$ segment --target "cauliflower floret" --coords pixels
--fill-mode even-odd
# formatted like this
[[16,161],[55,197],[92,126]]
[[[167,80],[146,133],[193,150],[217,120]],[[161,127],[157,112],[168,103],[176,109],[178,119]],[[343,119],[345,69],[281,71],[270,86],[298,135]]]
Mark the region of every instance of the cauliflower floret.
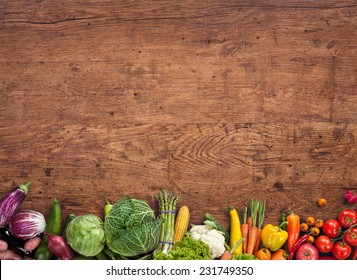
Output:
[[215,259],[219,257],[224,253],[225,249],[224,242],[225,244],[225,239],[223,233],[214,228],[211,227],[207,225],[193,225],[188,233],[191,237],[192,237],[197,240],[200,240],[205,243],[209,245],[210,250],[211,254],[211,259]]

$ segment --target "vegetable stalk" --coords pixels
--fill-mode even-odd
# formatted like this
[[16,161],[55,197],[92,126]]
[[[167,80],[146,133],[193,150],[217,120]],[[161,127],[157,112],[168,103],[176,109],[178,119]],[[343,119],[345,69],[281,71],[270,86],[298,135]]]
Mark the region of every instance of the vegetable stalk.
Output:
[[163,189],[154,197],[158,200],[159,210],[159,216],[162,221],[159,245],[158,244],[157,250],[161,250],[165,254],[167,255],[169,251],[173,250],[174,242],[174,230],[176,210],[177,203],[180,197],[173,192],[169,192],[165,189]]

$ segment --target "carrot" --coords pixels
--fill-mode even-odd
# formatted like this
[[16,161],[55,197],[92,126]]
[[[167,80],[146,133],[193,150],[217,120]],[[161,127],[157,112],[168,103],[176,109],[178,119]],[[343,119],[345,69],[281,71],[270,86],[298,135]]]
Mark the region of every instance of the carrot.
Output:
[[250,229],[248,236],[249,236],[248,239],[249,239],[247,247],[247,254],[253,255],[254,251],[255,243],[257,238],[258,232],[258,228],[254,226]]
[[247,215],[248,209],[249,208],[245,207],[243,219],[243,222],[241,226],[242,236],[244,238],[242,250],[243,250],[243,253],[246,253],[247,249],[248,231]]
[[248,236],[247,253],[253,255],[256,241],[258,235],[257,218],[258,211],[259,207],[259,202],[255,200],[251,199],[250,200],[250,212],[252,219],[252,227],[249,229]]
[[261,237],[262,227],[263,226],[265,213],[266,203],[265,201],[259,201],[258,204],[259,204],[258,213],[259,225],[258,223],[257,237],[253,253],[255,256],[258,251],[260,246],[261,241]]
[[234,247],[229,250],[230,249],[225,250],[225,252],[221,255],[219,259],[222,260],[231,260],[234,252],[239,246],[243,241],[244,243],[244,238],[242,238],[238,240],[234,246]]
[[248,228],[250,229],[252,227],[253,221],[252,217],[250,215],[247,219]]

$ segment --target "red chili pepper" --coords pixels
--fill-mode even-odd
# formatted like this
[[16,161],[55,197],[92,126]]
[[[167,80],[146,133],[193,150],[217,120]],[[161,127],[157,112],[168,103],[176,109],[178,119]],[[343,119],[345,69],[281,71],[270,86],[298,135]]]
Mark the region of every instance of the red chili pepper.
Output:
[[295,253],[300,246],[307,241],[307,240],[309,236],[308,234],[305,234],[303,235],[299,238],[291,249],[289,253],[290,254],[289,256],[289,260],[292,260],[294,257]]

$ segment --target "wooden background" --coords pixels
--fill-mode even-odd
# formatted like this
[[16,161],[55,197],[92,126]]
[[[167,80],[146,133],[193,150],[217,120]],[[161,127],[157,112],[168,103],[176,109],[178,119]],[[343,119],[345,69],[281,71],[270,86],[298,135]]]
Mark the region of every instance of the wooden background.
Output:
[[[192,223],[200,223],[206,211],[227,223],[226,207],[233,204],[241,214],[250,197],[267,200],[266,222],[277,223],[281,208],[291,208],[303,217],[310,215],[324,218],[335,217],[345,206],[342,195],[346,189],[357,189],[357,0],[332,1],[268,0],[224,1],[220,0],[190,1],[126,1],[112,0],[70,1],[0,0],[0,193],[6,193],[14,185],[30,181],[34,182],[21,209],[34,209],[47,214],[53,195],[60,201],[64,215],[72,212],[102,214],[105,194],[112,203],[126,195],[146,200],[155,210],[157,205],[154,195],[164,188],[175,191],[181,195],[180,205],[187,204],[191,210]],[[328,206],[320,210],[316,202],[321,196],[328,199]]]

